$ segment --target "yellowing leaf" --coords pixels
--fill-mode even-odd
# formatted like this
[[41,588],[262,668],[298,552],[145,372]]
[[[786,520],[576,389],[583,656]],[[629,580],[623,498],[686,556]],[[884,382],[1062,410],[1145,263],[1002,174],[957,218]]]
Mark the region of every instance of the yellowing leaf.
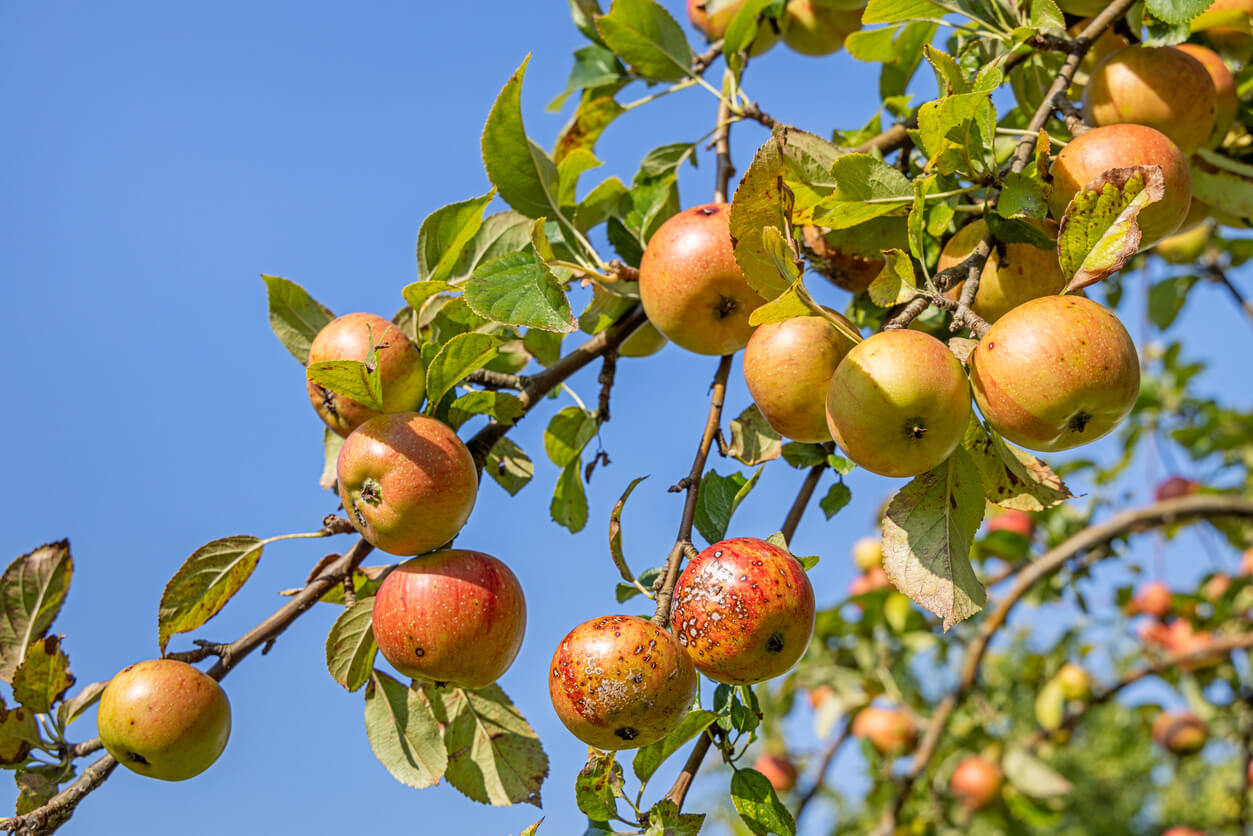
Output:
[[1069,282],[1065,291],[1070,292],[1093,284],[1122,268],[1139,249],[1142,234],[1136,218],[1145,207],[1162,199],[1165,193],[1165,182],[1161,167],[1153,165],[1111,169],[1080,190],[1070,202],[1060,223],[1057,245],[1060,265]]

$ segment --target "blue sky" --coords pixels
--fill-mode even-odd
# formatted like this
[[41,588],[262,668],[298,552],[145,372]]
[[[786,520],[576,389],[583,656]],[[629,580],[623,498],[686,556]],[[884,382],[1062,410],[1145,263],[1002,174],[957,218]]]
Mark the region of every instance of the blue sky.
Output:
[[[114,4],[4,4],[0,16],[0,303],[13,383],[0,555],[6,561],[44,542],[69,536],[77,565],[72,591],[58,623],[80,684],[105,679],[130,662],[156,655],[156,607],[164,583],[193,549],[216,537],[245,532],[262,536],[315,529],[337,501],[315,484],[321,468],[321,426],[306,401],[302,369],[269,332],[261,272],[286,275],[338,313],[360,310],[389,315],[403,304],[399,290],[415,277],[414,241],[421,219],[440,206],[487,191],[477,140],[491,103],[510,73],[533,51],[522,100],[530,134],[548,145],[567,117],[543,112],[564,85],[572,51],[583,44],[561,1],[538,3],[374,3],[347,8],[330,3]],[[234,736],[219,764],[194,781],[164,785],[121,771],[82,805],[66,832],[180,833],[330,831],[369,823],[380,830],[453,827],[475,834],[515,834],[540,816],[533,808],[494,809],[472,804],[447,786],[416,792],[393,781],[371,754],[362,725],[362,695],[345,693],[325,672],[323,642],[337,611],[329,606],[299,619],[267,657],[248,658],[224,683],[234,707]],[[522,653],[501,684],[539,731],[552,761],[541,834],[579,832],[571,784],[585,751],[559,724],[547,700],[545,671],[556,641],[581,620],[617,610],[605,533],[610,507],[631,478],[649,473],[625,514],[627,557],[639,568],[659,563],[672,541],[682,502],[664,490],[686,472],[703,422],[706,386],[718,362],[669,347],[653,359],[620,364],[611,420],[600,437],[614,463],[591,480],[591,522],[577,537],[548,521],[548,501],[557,473],[542,454],[543,415],[526,420],[513,436],[537,461],[536,481],[513,500],[488,482],[459,544],[493,553],[511,564],[527,589],[531,618]],[[875,70],[846,56],[812,60],[778,49],[750,69],[746,87],[775,116],[819,131],[858,126],[877,108]],[[707,92],[692,90],[626,116],[612,127],[597,149],[606,166],[584,179],[631,175],[648,148],[705,135],[717,106]],[[853,504],[828,524],[815,507],[796,536],[795,551],[825,557],[813,576],[821,604],[838,601],[853,574],[847,546],[871,530],[873,513],[893,481],[856,473]],[[346,539],[274,544],[244,591],[195,637],[229,642],[280,605],[274,591],[299,585],[322,553],[348,547]],[[1216,362],[1203,384],[1248,404],[1249,329],[1217,291],[1201,287],[1178,328],[1198,331],[1195,352]],[[729,533],[763,536],[777,529],[803,475],[780,464],[770,467]],[[707,153],[681,180],[685,205],[709,200],[715,166]],[[742,172],[766,132],[744,124],[733,135],[734,159]],[[749,404],[736,361],[727,409],[732,415]],[[595,399],[595,368],[570,381],[586,401]],[[1182,581],[1207,568],[1192,561],[1168,572]],[[73,729],[79,740],[94,736],[91,714]],[[10,809],[15,790],[2,779],[0,805]],[[824,300],[842,306],[843,294],[823,288]],[[678,763],[655,779],[661,792]],[[1130,490],[1143,498],[1146,482],[1138,476]],[[693,797],[717,795],[716,781]]]

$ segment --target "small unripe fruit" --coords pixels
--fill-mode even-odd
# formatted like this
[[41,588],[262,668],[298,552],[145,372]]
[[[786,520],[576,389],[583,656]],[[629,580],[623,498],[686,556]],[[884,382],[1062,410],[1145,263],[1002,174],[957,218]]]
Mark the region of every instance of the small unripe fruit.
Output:
[[[1014,307],[1032,299],[1060,293],[1068,282],[1061,269],[1056,249],[1043,250],[1026,243],[1011,243],[994,248],[984,267],[972,307],[977,314],[988,322],[994,322]],[[965,260],[982,240],[987,231],[986,223],[980,219],[964,226],[946,244],[937,263],[937,271],[945,270]],[[1033,223],[1052,237],[1056,238],[1057,224],[1051,221]],[[964,281],[958,283],[948,294],[956,299],[960,294]]]
[[995,799],[999,794],[1002,778],[1001,770],[996,764],[982,757],[972,756],[961,761],[953,772],[950,781],[950,787],[954,795],[971,811],[982,809]]
[[1167,711],[1160,714],[1155,720],[1152,726],[1152,738],[1161,746],[1176,755],[1187,755],[1196,753],[1203,748],[1207,740],[1207,729],[1202,720],[1195,714],[1189,711]]
[[913,747],[916,741],[917,731],[916,725],[911,715],[899,708],[883,708],[868,706],[857,714],[852,726],[852,736],[869,740],[880,753],[886,754],[890,753],[899,754]]
[[1055,677],[1064,696],[1069,700],[1079,700],[1087,698],[1091,691],[1091,681],[1088,672],[1082,667],[1073,663],[1067,663],[1060,668]]
[[855,564],[862,572],[867,572],[874,568],[882,565],[883,554],[880,537],[865,537],[856,541],[852,548],[852,557]]
[[1206,225],[1196,225],[1184,230],[1186,219],[1185,224],[1180,226],[1183,230],[1163,239],[1153,248],[1153,252],[1165,262],[1176,265],[1195,264],[1201,257],[1207,248],[1212,232]]
[[776,793],[786,793],[796,786],[798,775],[798,770],[795,764],[786,756],[772,755],[762,753],[754,762],[753,768],[767,778]]
[[1133,599],[1133,605],[1138,612],[1150,615],[1160,619],[1170,612],[1172,604],[1172,593],[1170,589],[1163,581],[1152,581],[1140,587]]

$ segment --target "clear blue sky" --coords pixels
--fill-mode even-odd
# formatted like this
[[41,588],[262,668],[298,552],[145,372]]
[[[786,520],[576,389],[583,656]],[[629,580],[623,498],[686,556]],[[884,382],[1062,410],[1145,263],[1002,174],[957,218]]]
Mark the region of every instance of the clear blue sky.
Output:
[[[404,303],[398,291],[415,277],[414,241],[421,219],[442,205],[486,192],[477,139],[495,94],[528,52],[534,52],[522,100],[530,133],[548,145],[567,117],[543,112],[564,85],[572,50],[583,44],[560,1],[500,3],[311,3],[9,3],[0,8],[0,297],[11,387],[0,556],[5,561],[49,540],[69,536],[77,566],[71,593],[58,623],[80,684],[105,679],[130,662],[156,655],[156,608],[164,583],[193,549],[217,536],[311,531],[338,503],[315,483],[321,467],[321,427],[305,398],[302,370],[269,332],[261,272],[291,277],[339,314],[361,309],[389,315]],[[234,733],[222,760],[200,778],[180,784],[155,783],[121,770],[83,804],[65,833],[333,832],[367,825],[382,832],[516,833],[540,816],[533,808],[494,809],[473,804],[446,786],[418,792],[397,784],[373,758],[363,730],[361,693],[347,694],[325,674],[323,641],[338,610],[328,607],[301,618],[267,656],[249,658],[224,682],[234,708]],[[652,473],[625,512],[627,555],[639,569],[660,562],[674,536],[682,501],[664,490],[688,470],[716,362],[669,347],[655,359],[622,363],[603,445],[615,462],[592,478],[590,525],[577,537],[549,522],[547,506],[556,470],[543,459],[540,414],[513,433],[537,462],[536,480],[513,501],[489,481],[459,544],[496,554],[514,567],[526,588],[532,616],[521,655],[501,684],[539,731],[552,761],[541,834],[581,833],[571,785],[585,751],[559,724],[547,700],[545,669],[557,640],[579,621],[617,609],[605,533],[610,506],[631,477]],[[750,70],[748,88],[774,116],[822,131],[859,126],[877,106],[875,70],[844,55],[818,61],[777,50]],[[695,89],[619,120],[597,149],[606,166],[584,179],[631,175],[648,148],[704,135],[715,116],[712,96]],[[847,546],[871,529],[873,513],[892,482],[856,473],[853,505],[827,525],[815,507],[796,536],[795,551],[825,557],[813,576],[821,603],[838,601],[852,575]],[[346,539],[273,545],[245,590],[195,637],[229,642],[282,603],[274,591],[299,585],[322,553],[349,545]],[[1218,360],[1205,382],[1248,403],[1249,331],[1217,291],[1201,287],[1180,327],[1200,330],[1196,352]],[[778,528],[802,473],[774,464],[732,525],[731,533],[764,536]],[[682,179],[685,204],[708,201],[715,167],[708,153]],[[736,128],[732,146],[741,172],[766,133],[750,124]],[[749,404],[737,364],[727,409],[732,415]],[[596,397],[594,369],[571,381],[586,401]],[[94,736],[93,714],[74,727],[77,740]],[[1182,580],[1207,567],[1194,561],[1170,572]],[[0,779],[0,805],[9,810],[16,791]],[[1143,469],[1129,489],[1143,497]],[[654,782],[666,787],[677,763]],[[707,801],[719,783],[694,794]]]

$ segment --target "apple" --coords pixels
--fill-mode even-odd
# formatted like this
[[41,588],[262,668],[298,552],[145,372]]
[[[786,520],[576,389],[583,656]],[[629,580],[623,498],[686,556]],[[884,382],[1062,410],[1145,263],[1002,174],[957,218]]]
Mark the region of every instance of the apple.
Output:
[[853,545],[851,551],[854,563],[862,572],[867,572],[876,567],[881,567],[883,557],[880,537],[866,537],[858,539]]
[[1208,836],[1205,832],[1188,827],[1180,826],[1172,826],[1163,832],[1161,836]]
[[971,756],[962,760],[955,769],[950,779],[950,787],[954,795],[962,801],[964,807],[973,812],[986,806],[998,796],[1002,780],[1001,769],[994,763],[980,756]]
[[752,768],[767,778],[776,793],[786,793],[796,786],[798,775],[798,770],[795,764],[785,755],[773,755],[762,753],[754,762]]
[[838,51],[849,34],[860,29],[863,8],[844,8],[842,3],[829,0],[788,0],[781,23],[782,37],[785,44],[796,52],[811,56],[824,56]]
[[890,216],[873,219],[847,229],[832,230],[810,225],[802,226],[802,238],[809,255],[812,268],[837,286],[854,294],[864,292],[883,269],[885,262],[881,251],[896,248],[903,249],[908,247],[908,233],[905,217]]
[[1094,128],[1073,139],[1057,155],[1050,170],[1053,181],[1048,203],[1053,218],[1060,221],[1071,200],[1084,186],[1094,181],[1106,170],[1139,165],[1158,165],[1162,168],[1165,182],[1165,194],[1163,199],[1146,207],[1137,218],[1142,234],[1140,246],[1146,248],[1177,230],[1188,213],[1192,197],[1191,177],[1186,157],[1168,137],[1151,127],[1131,124],[1121,124]]
[[676,214],[663,223],[647,244],[640,266],[639,289],[642,303],[650,321],[667,338],[684,348],[699,354],[726,355],[745,347],[754,330],[748,318],[764,301],[748,284],[734,257],[729,228],[730,204],[719,203],[695,207]]
[[1135,611],[1161,619],[1170,612],[1172,604],[1172,593],[1170,589],[1163,581],[1152,581],[1142,586],[1136,593],[1132,600]]
[[227,744],[231,726],[230,706],[225,693],[217,681],[187,663],[170,659],[153,659],[129,665],[112,678],[101,694],[97,715],[98,734],[105,748],[119,763],[144,776],[170,781],[186,780],[200,774],[217,760]]
[[1217,572],[1204,583],[1201,591],[1203,596],[1212,603],[1224,597],[1229,589],[1231,584],[1231,576],[1224,572]]
[[1093,17],[1103,11],[1109,4],[1109,0],[1058,0],[1057,6],[1065,13],[1080,17]]
[[1183,43],[1175,47],[1199,61],[1207,71],[1215,88],[1216,96],[1214,126],[1210,135],[1204,144],[1208,149],[1219,146],[1238,115],[1240,100],[1235,77],[1220,56],[1212,50],[1198,44]]
[[337,476],[341,501],[354,527],[369,543],[391,554],[410,556],[423,553],[450,542],[467,521],[475,503],[478,481],[474,460],[465,445],[448,426],[434,419],[409,412],[378,416],[362,424],[347,437],[337,459]]
[[[1042,250],[1026,243],[1011,243],[994,249],[986,262],[972,306],[974,312],[989,322],[994,322],[1017,305],[1042,296],[1059,294],[1068,282],[1061,269],[1056,249]],[[945,244],[937,264],[937,270],[944,270],[966,260],[987,233],[986,223],[980,218],[963,227]],[[1057,223],[1049,221],[1032,223],[1055,239],[1057,234]],[[949,295],[957,299],[964,285],[962,280],[950,290]]]
[[[1232,26],[1217,26],[1203,30],[1202,34],[1219,50],[1243,63],[1253,57],[1253,37],[1248,32]],[[1247,15],[1253,15],[1253,0],[1214,0],[1206,12],[1243,12]]]
[[696,668],[712,680],[732,684],[754,684],[783,674],[801,658],[810,643],[815,621],[815,600],[812,586],[801,564],[786,550],[754,537],[726,539],[710,546],[689,562],[675,585],[671,617],[676,638],[691,656]]
[[1202,486],[1198,481],[1174,475],[1160,482],[1154,489],[1154,498],[1156,502],[1187,496],[1197,493]]
[[1190,155],[1209,139],[1214,129],[1217,100],[1215,85],[1206,66],[1188,52],[1170,47],[1150,47],[1137,44],[1123,48],[1109,55],[1092,70],[1085,91],[1082,110],[1087,123],[1098,126],[1132,123],[1157,129],[1171,139],[1185,155]]
[[827,700],[836,697],[836,692],[832,687],[824,684],[816,686],[807,692],[808,701],[811,707],[816,710]]
[[854,737],[869,740],[876,750],[883,754],[898,754],[913,747],[916,741],[917,731],[916,725],[911,715],[902,709],[868,706],[860,711],[853,720],[851,732]]
[[[730,24],[744,4],[746,0],[687,0],[686,6],[689,20],[693,26],[704,34],[709,41],[715,41],[724,37]],[[767,19],[759,22],[758,33],[749,49],[750,56],[759,56],[773,47],[779,39],[778,25],[776,21]]]
[[559,718],[571,733],[588,745],[604,750],[620,750],[640,747],[664,738],[677,727],[688,712],[696,693],[699,678],[690,656],[674,635],[639,617],[613,615],[590,620],[576,627],[561,641],[553,657],[549,679],[550,699]]
[[507,671],[521,647],[526,621],[526,606],[522,587],[510,568],[494,556],[476,551],[449,549],[414,558],[387,574],[374,597],[372,629],[375,641],[383,656],[403,675],[473,689],[491,685]]
[[970,388],[962,364],[942,342],[924,333],[903,329],[876,333],[852,348],[833,374],[826,398],[827,422],[833,438],[849,458],[871,472],[890,477],[917,476],[944,462],[961,442],[970,418]]
[[[772,427],[782,435],[799,442],[824,442],[832,440],[826,421],[824,398],[836,368],[853,345],[851,340],[822,316],[797,316],[783,321],[759,325],[748,341],[743,360],[743,375],[753,400]],[[857,329],[841,315],[831,312],[856,333]]]
[[1035,522],[1033,517],[1030,513],[1015,509],[1004,509],[990,516],[985,523],[985,531],[989,533],[1000,531],[1008,531],[1029,539],[1033,538],[1035,527]]
[[1077,664],[1068,662],[1060,668],[1054,678],[1065,698],[1069,700],[1077,700],[1086,699],[1091,692],[1091,680],[1087,671]]
[[651,322],[645,322],[621,344],[618,350],[619,355],[625,357],[646,357],[657,353],[667,344],[667,340],[656,328]]
[[999,319],[980,340],[970,359],[970,378],[975,400],[990,425],[1011,442],[1034,450],[1056,452],[1096,440],[1113,430],[1131,411],[1140,390],[1140,368],[1135,346],[1123,325],[1109,310],[1086,298],[1074,296],[1049,296],[1026,302]]
[[1240,560],[1238,574],[1245,576],[1253,576],[1253,546],[1243,552]]
[[887,589],[893,587],[886,573],[881,566],[872,566],[862,574],[855,577],[848,586],[848,597],[853,597],[882,589]]
[[[1211,229],[1205,225],[1193,225],[1185,230],[1184,225],[1180,225],[1182,230],[1159,241],[1152,251],[1170,265],[1189,265],[1198,262],[1208,246],[1211,235]],[[1194,206],[1199,203],[1194,200]]]
[[1163,711],[1152,723],[1152,736],[1154,741],[1173,754],[1180,755],[1194,754],[1203,748],[1207,740],[1207,730],[1205,724],[1195,713],[1188,711]]
[[[372,341],[378,352],[377,365],[382,391],[382,404],[385,414],[417,409],[425,393],[425,374],[418,349],[397,326],[377,315],[366,313],[351,313],[335,319],[320,330],[311,344],[308,363],[349,360],[367,362]],[[309,380],[307,384],[308,395],[316,411],[325,424],[338,434],[345,437],[356,427],[380,413],[363,405],[357,401],[324,388]]]

